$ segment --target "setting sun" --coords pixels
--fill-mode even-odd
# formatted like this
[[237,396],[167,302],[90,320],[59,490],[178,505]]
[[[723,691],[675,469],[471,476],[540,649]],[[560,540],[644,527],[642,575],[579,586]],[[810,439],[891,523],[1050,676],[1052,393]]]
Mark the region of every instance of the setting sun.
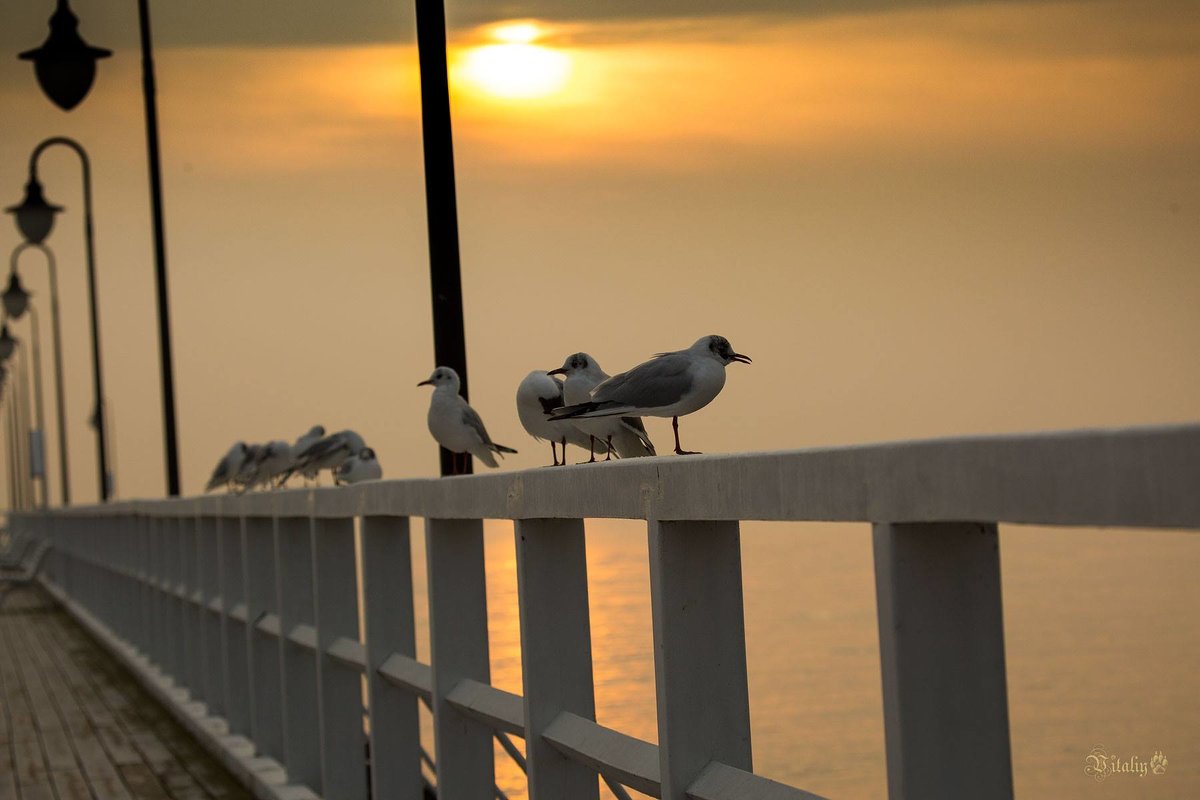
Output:
[[485,94],[504,99],[532,99],[544,97],[561,91],[566,85],[571,69],[570,57],[564,52],[534,43],[544,32],[535,22],[519,22],[499,25],[489,30],[489,37],[502,43],[482,45],[468,49],[462,61],[462,76]]

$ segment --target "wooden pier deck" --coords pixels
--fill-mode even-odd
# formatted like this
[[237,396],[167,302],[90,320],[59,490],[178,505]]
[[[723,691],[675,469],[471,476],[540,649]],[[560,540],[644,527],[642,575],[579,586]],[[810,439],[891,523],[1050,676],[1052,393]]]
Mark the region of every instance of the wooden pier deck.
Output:
[[122,667],[42,591],[27,589],[14,591],[0,613],[0,800],[239,800],[251,797]]

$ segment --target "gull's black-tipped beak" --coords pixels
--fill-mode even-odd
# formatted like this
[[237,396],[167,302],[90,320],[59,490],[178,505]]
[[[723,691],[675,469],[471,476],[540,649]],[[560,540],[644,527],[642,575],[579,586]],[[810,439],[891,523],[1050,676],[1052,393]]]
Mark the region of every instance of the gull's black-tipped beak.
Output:
[[734,353],[731,357],[732,360],[740,363],[751,364],[753,360],[748,356],[741,354]]
[[546,372],[547,375],[551,376],[560,375],[565,375],[567,371],[563,368],[560,368],[552,370]]
[[433,381],[428,379],[418,383],[417,386],[429,385],[433,385]]

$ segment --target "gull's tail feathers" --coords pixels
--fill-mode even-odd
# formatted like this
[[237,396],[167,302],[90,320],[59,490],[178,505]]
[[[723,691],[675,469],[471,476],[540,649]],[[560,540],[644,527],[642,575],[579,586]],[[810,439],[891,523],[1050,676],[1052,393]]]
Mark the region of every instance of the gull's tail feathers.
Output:
[[596,402],[589,402],[561,407],[553,411],[550,415],[549,420],[557,420],[575,418],[591,418],[609,416],[626,415],[636,409],[626,404],[610,401]]
[[503,454],[516,454],[518,451],[515,449],[499,444],[493,443],[492,447],[495,452]]

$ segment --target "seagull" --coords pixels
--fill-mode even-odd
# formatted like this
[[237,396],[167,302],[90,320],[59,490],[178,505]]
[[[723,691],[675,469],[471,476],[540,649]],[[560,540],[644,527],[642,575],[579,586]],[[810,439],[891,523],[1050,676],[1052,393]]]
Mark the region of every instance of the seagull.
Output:
[[657,354],[654,358],[603,382],[592,391],[590,401],[567,406],[552,413],[551,419],[582,419],[618,415],[671,417],[675,439],[675,453],[679,455],[695,454],[681,448],[678,429],[678,418],[696,411],[710,403],[723,388],[725,381],[725,367],[733,362],[752,363],[749,357],[735,352],[727,339],[718,335],[704,336],[685,350]]
[[292,463],[292,447],[284,440],[274,440],[260,447],[254,460],[254,469],[246,488],[251,490],[260,485],[272,486],[273,481],[289,471]]
[[[561,443],[563,448],[562,466],[566,464],[565,447],[568,442],[585,449],[595,440],[574,424],[566,421],[554,422],[549,421],[550,411],[565,405],[563,384],[545,372],[536,370],[529,373],[518,387],[516,398],[518,415],[523,426],[529,434],[539,441],[545,439],[551,441],[554,466],[560,466],[555,445]],[[607,444],[600,442],[601,452],[607,452]]]
[[229,484],[238,473],[247,455],[247,446],[244,442],[240,441],[235,443],[217,464],[205,488],[206,493],[212,491],[220,486]]
[[354,454],[362,451],[366,446],[361,436],[353,430],[343,430],[318,439],[294,454],[294,459],[287,476],[299,472],[307,476],[316,477],[322,469],[328,469],[335,474],[337,469]]
[[[592,451],[588,463],[595,462],[595,444],[597,440],[606,444],[609,452],[604,460],[609,461],[614,449],[620,457],[656,456],[653,445],[640,418],[626,417],[574,420],[579,428],[589,436]],[[563,387],[565,401],[569,405],[590,402],[592,390],[610,377],[589,354],[581,352],[567,357],[562,367],[548,372],[549,375],[563,375],[565,379]]]
[[[325,436],[326,430],[324,426],[319,424],[312,427],[295,441],[291,447],[291,451],[294,461],[296,456],[318,440]],[[317,470],[309,470],[302,473],[305,480],[311,480],[317,477]],[[292,469],[285,473],[280,480],[279,485],[282,486],[296,470]]]
[[[494,443],[488,434],[480,417],[460,395],[460,377],[451,367],[437,367],[428,379],[417,385],[434,385],[434,389],[427,418],[429,430],[439,445],[454,453],[468,453],[476,456],[486,465],[494,468],[498,466],[493,454],[517,453],[514,449]],[[459,472],[457,454],[454,458],[455,475]]]
[[381,479],[382,475],[382,470],[374,451],[369,447],[363,449],[342,463],[335,473],[335,482],[342,484],[352,484],[364,481]]
[[256,465],[264,446],[256,444],[246,445],[244,457],[232,478],[232,483],[237,484],[239,488],[238,493],[244,492],[253,481],[256,473]]

